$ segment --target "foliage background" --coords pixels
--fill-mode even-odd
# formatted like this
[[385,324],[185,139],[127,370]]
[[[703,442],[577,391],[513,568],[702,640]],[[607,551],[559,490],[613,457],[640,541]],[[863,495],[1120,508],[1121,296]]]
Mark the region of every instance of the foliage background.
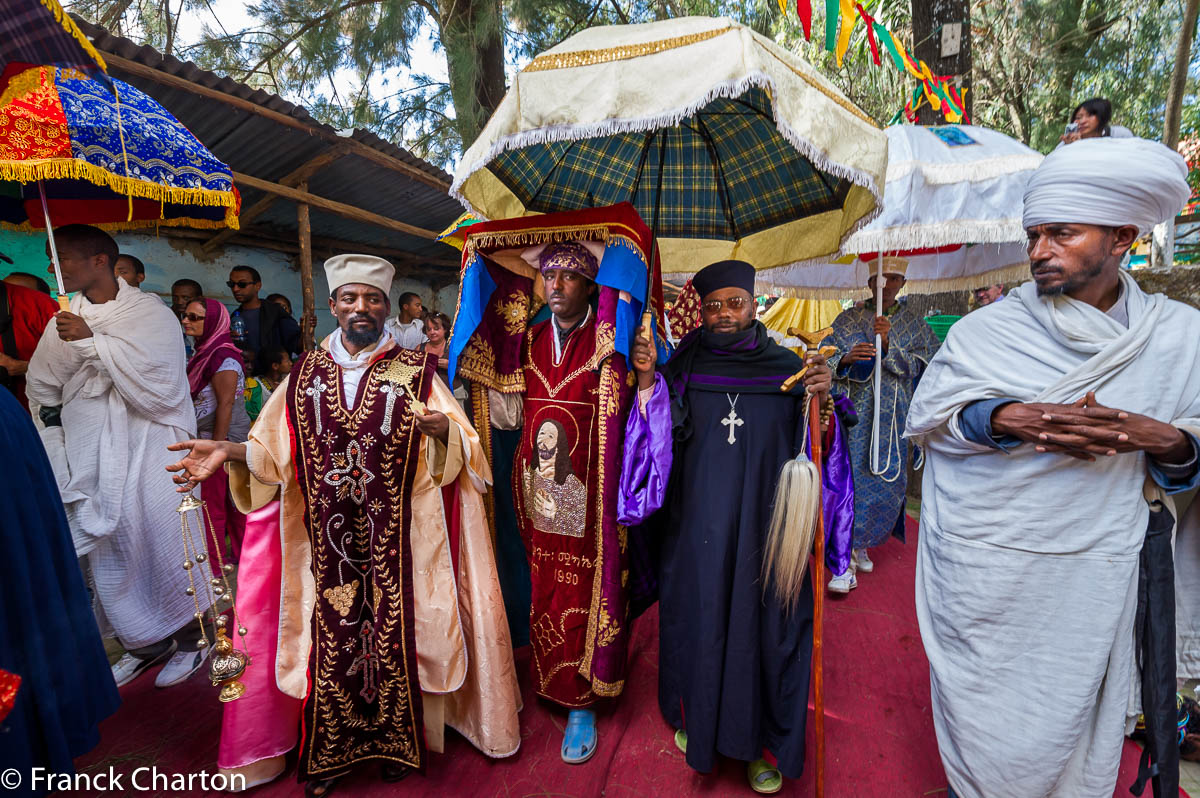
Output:
[[[230,0],[75,0],[67,8],[122,35],[304,104],[315,117],[337,127],[365,127],[449,169],[464,146],[478,133],[511,76],[534,55],[587,26],[645,21],[693,14],[731,16],[792,49],[814,64],[882,126],[892,118],[916,85],[889,65],[874,66],[861,23],[841,69],[823,46],[823,3],[813,1],[813,41],[804,41],[794,6],[783,13],[775,0],[367,0],[253,0],[244,14],[229,15]],[[971,5],[975,123],[999,129],[1044,152],[1054,147],[1073,107],[1090,96],[1107,96],[1115,107],[1114,121],[1145,137],[1161,138],[1164,106],[1183,9],[1183,0],[974,0]],[[1193,163],[1200,159],[1199,59],[1194,50],[1181,131]],[[912,48],[910,0],[866,0],[864,7]],[[239,16],[248,24],[230,25],[230,16]]]

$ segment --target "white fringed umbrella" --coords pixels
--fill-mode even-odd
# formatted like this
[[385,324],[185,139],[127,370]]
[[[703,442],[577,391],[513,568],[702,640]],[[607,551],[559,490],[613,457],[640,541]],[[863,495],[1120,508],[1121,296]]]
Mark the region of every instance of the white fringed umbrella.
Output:
[[[1044,156],[999,131],[971,125],[930,127],[902,125],[886,128],[889,150],[884,205],[879,217],[849,237],[842,250],[855,258],[822,264],[796,263],[760,274],[764,287],[798,296],[816,298],[853,295],[864,288],[868,273],[862,260],[874,261],[880,278],[876,282],[876,308],[882,304],[882,256],[909,258],[907,291],[926,293],[965,289],[1012,280],[1027,274],[1028,258],[1024,250],[1025,233],[1021,222],[1025,185]],[[879,398],[882,374],[878,362],[875,371],[874,444],[872,448],[872,470],[878,473]],[[881,350],[881,338],[876,335],[876,351]]]

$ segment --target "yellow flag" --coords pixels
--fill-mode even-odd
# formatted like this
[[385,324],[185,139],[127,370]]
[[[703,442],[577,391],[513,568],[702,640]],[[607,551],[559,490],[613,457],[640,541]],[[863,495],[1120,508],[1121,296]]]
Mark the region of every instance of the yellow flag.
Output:
[[848,48],[852,32],[858,18],[855,7],[854,0],[839,0],[841,21],[835,52],[837,66],[841,68],[844,55]]

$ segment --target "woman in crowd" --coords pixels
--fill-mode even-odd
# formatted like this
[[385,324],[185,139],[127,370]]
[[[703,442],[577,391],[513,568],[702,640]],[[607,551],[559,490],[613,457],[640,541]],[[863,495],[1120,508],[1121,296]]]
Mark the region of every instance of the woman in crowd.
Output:
[[1060,139],[1060,144],[1069,144],[1084,138],[1114,137],[1120,138],[1133,136],[1126,127],[1111,125],[1112,109],[1111,102],[1103,98],[1091,98],[1077,106],[1073,112],[1066,132]]
[[251,422],[255,421],[270,395],[290,372],[293,364],[290,354],[283,349],[275,347],[260,351],[256,359],[255,374],[246,380],[244,397],[247,414]]
[[[244,401],[245,377],[241,351],[233,342],[230,332],[230,316],[223,304],[214,299],[196,299],[188,304],[182,317],[184,332],[195,340],[195,351],[188,365],[188,379],[197,418],[197,432],[199,438],[244,442],[248,436],[250,421]],[[229,535],[232,546],[232,559],[235,563],[240,552],[244,518],[233,505],[228,493],[226,474],[220,473],[201,486],[201,498],[206,502],[217,541],[210,541],[210,559],[214,574],[218,573],[218,560],[212,548],[219,545],[223,559],[229,559],[224,536]]]
[[437,372],[443,383],[452,388],[455,397],[462,405],[468,397],[465,388],[460,380],[456,378],[452,387],[448,378],[448,339],[452,326],[449,317],[445,314],[438,311],[430,311],[424,318],[424,331],[428,340],[417,348],[424,353],[437,355],[439,359],[438,363]]

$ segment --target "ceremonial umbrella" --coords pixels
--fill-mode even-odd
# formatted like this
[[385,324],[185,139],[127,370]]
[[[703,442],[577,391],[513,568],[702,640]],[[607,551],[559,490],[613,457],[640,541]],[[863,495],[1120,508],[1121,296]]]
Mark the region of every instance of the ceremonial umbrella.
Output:
[[[1017,278],[1027,274],[1026,236],[1021,221],[1025,184],[1044,156],[998,131],[967,125],[928,127],[903,125],[886,128],[889,150],[885,199],[880,216],[848,239],[843,250],[852,255],[826,264],[795,264],[763,274],[760,280],[771,288],[810,298],[851,295],[866,286],[867,262],[876,263],[876,308],[882,304],[882,275],[883,255],[909,258],[906,290],[927,293],[966,289]],[[881,369],[877,358],[875,373],[874,435],[872,446],[872,470],[878,474]],[[876,335],[876,351],[881,349],[881,337]]]
[[101,56],[71,18],[65,13],[57,0],[5,0],[4,14],[0,16],[0,94],[4,91],[13,76],[33,66],[52,65],[79,69],[106,83],[111,79],[105,74],[106,66]]
[[[805,61],[747,27],[725,18],[690,17],[644,24],[588,28],[538,56],[519,73],[485,128],[462,158],[450,192],[477,216],[498,219],[630,203],[648,225],[662,265],[645,273],[694,272],[709,263],[733,257],[761,269],[830,256],[877,212],[886,160],[886,139],[874,122]],[[818,758],[818,795],[823,775],[823,713],[820,656],[821,594],[818,590],[814,611],[815,696]],[[818,531],[816,580],[822,580],[824,536]]]
[[47,229],[60,295],[64,295],[50,220],[55,224],[88,223],[111,231],[161,225],[236,229],[239,200],[229,167],[219,161],[163,107],[136,88],[114,79],[112,90],[77,70],[39,65],[14,75],[0,100],[0,227],[20,230]]
[[724,18],[691,17],[644,24],[587,28],[540,55],[520,72],[484,130],[462,158],[450,191],[469,211],[490,220],[631,202],[658,240],[663,272],[693,272],[707,263],[740,257],[761,269],[833,255],[846,237],[876,213],[886,160],[886,138],[872,120],[807,63],[749,28]]

